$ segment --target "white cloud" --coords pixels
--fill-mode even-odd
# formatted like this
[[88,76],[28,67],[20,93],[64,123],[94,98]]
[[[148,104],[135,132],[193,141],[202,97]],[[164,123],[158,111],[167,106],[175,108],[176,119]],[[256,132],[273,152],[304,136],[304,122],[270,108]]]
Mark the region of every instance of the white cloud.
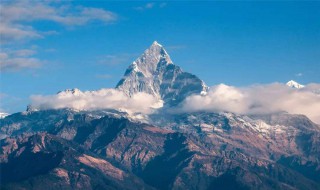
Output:
[[18,70],[29,68],[27,69],[32,69],[41,67],[42,63],[39,59],[33,57],[29,57],[37,53],[34,49],[22,49],[20,50],[2,50],[2,52],[0,52],[0,70],[1,72],[14,71],[20,71]]
[[153,3],[147,3],[145,6],[145,8],[149,9],[153,8],[155,4]]
[[[79,6],[72,6],[70,2],[64,3],[59,2],[47,1],[38,1],[16,0],[11,1],[4,1],[0,6],[0,17],[1,19],[0,26],[1,43],[8,43],[21,40],[28,39],[41,38],[45,35],[47,35],[48,31],[38,31],[32,27],[31,22],[36,21],[50,21],[58,23],[63,25],[70,26],[77,26],[84,25],[90,22],[95,21],[99,21],[103,23],[109,23],[114,21],[117,19],[117,15],[112,12],[103,9]],[[53,33],[55,31],[49,31],[49,33]]]
[[135,11],[136,10],[142,11],[148,9],[152,9],[154,7],[155,3],[146,3],[145,5],[137,7],[134,7]]
[[292,114],[303,114],[307,116],[315,122],[320,123],[320,92],[320,84],[311,84],[302,89],[295,89],[289,88],[283,84],[275,83],[274,84],[264,85],[256,85],[243,88],[238,88],[222,84],[212,87],[206,96],[198,95],[194,95],[187,97],[179,111],[188,112],[204,111],[215,112],[223,111],[227,112],[231,112],[239,114],[259,114],[274,113],[282,111],[285,111]]
[[55,95],[49,95],[45,96],[41,95],[35,95],[31,96],[31,101],[34,108],[42,110],[45,109],[50,109],[71,108],[79,110],[89,110],[112,109],[119,109],[125,111],[129,113],[151,113],[153,109],[159,102],[156,98],[149,94],[143,93],[138,93],[131,97],[131,98],[127,96],[122,92],[115,89],[102,89],[97,91],[87,91],[83,92],[76,90],[76,93],[64,92],[59,93]]
[[77,9],[78,11],[71,14],[65,15],[51,15],[53,16],[46,19],[49,20],[57,22],[66,25],[71,26],[75,26],[84,25],[92,21],[100,21],[105,23],[109,23],[115,20],[116,20],[116,15],[113,13],[109,11],[103,10],[105,9],[96,8],[78,7]]
[[17,71],[26,68],[39,68],[41,65],[41,63],[39,59],[35,58],[24,58],[20,57],[22,58],[13,58],[4,60],[3,63],[1,60],[0,65],[1,71]]
[[23,57],[31,56],[37,53],[36,52],[36,51],[32,49],[20,49],[22,50],[18,50],[14,52],[15,57],[16,56]]
[[43,37],[39,32],[35,31],[32,27],[23,25],[15,24],[10,24],[2,22],[0,22],[0,29],[1,43],[9,43],[14,41],[18,41],[26,39],[28,39],[43,38]]
[[149,9],[152,9],[157,7],[159,8],[163,8],[167,6],[167,3],[163,2],[164,3],[157,3],[149,2],[151,3],[147,3],[141,6],[135,7],[134,8],[135,10],[142,11]]

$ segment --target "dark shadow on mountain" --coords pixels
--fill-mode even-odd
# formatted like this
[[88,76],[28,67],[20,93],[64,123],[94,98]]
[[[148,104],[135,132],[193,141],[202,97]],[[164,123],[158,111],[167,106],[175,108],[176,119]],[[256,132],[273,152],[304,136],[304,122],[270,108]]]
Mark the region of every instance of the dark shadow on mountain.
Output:
[[304,162],[300,159],[300,158],[292,156],[288,157],[281,157],[277,162],[280,164],[293,170],[314,181],[318,183],[320,183],[320,170],[316,168],[320,167],[314,163],[310,162],[312,161]]
[[78,143],[81,144],[85,142],[89,136],[89,135],[93,133],[96,127],[96,126],[99,122],[99,120],[93,120],[89,123],[83,121],[81,124],[81,120],[77,120],[77,131],[76,135],[73,140]]
[[249,190],[249,188],[245,186],[237,180],[236,174],[235,174],[231,172],[228,172],[218,177],[213,179],[209,187],[208,186],[208,190]]
[[102,125],[104,127],[103,132],[103,134],[98,137],[93,143],[91,149],[94,150],[98,148],[101,148],[106,146],[115,139],[119,132],[126,127],[127,123],[127,120],[125,119],[113,119],[106,117],[103,121],[103,122],[98,125]]
[[161,155],[156,157],[151,161],[147,165],[140,175],[146,183],[155,187],[162,190],[166,189],[170,189],[170,188],[176,177],[184,167],[186,167],[190,161],[191,157],[194,153],[190,151],[187,147],[186,142],[186,137],[182,135],[177,133],[168,134],[167,139],[164,146],[164,153]]
[[64,153],[60,151],[56,152],[46,153],[40,152],[36,153],[25,151],[18,157],[14,157],[9,159],[8,163],[1,163],[0,166],[1,176],[0,176],[2,185],[10,182],[16,182],[20,181],[39,175],[48,173],[51,170],[55,168],[59,165],[61,161]]

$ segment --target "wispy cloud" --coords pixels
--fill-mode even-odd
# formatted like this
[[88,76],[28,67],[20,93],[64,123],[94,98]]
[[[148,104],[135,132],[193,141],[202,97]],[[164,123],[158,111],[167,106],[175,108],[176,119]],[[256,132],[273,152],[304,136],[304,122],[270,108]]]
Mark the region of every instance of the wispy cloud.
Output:
[[13,53],[14,56],[23,57],[31,56],[37,53],[35,50],[31,49],[20,49],[22,50],[18,50],[14,52]]
[[0,44],[15,42],[15,41],[19,41],[27,39],[36,39],[43,38],[43,37],[39,32],[35,30],[30,26],[2,22],[0,22],[0,33],[1,39]]
[[307,116],[315,122],[320,123],[320,84],[311,84],[302,89],[296,89],[288,88],[285,84],[273,83],[275,84],[250,86],[243,88],[239,88],[222,84],[212,87],[206,96],[198,95],[193,95],[187,98],[179,111],[188,112],[202,111],[217,112],[222,111],[231,112],[239,114],[264,114],[285,111],[292,114],[303,114]]
[[42,63],[43,62],[38,59],[33,57],[30,57],[37,53],[36,50],[32,49],[23,49],[19,50],[2,50],[0,53],[0,70],[1,72],[14,71],[18,71],[22,69],[33,69],[41,67]]
[[23,42],[27,40],[31,40],[45,38],[46,36],[58,34],[58,32],[50,30],[46,31],[41,31],[34,27],[33,22],[40,21],[47,21],[57,23],[67,27],[72,27],[84,25],[93,22],[98,22],[106,24],[113,22],[117,20],[117,15],[114,13],[104,9],[98,8],[79,6],[72,6],[71,2],[51,1],[52,0],[44,1],[12,0],[13,1],[2,1],[0,5],[0,44],[9,47],[15,51],[2,48],[0,56],[0,67],[1,71],[18,71],[24,69],[32,69],[41,67],[43,61],[33,56],[37,53],[34,49],[23,49],[17,50],[17,42]]
[[141,6],[135,7],[134,8],[135,10],[142,11],[158,7],[159,8],[163,8],[168,4],[164,2],[162,3],[158,3],[150,2],[152,3],[147,3]]
[[133,8],[136,10],[143,11],[141,10],[152,9],[154,7],[155,3],[148,3],[142,6],[136,7]]
[[303,73],[298,73],[294,75],[297,77],[302,77],[303,75]]
[[5,1],[1,3],[0,8],[1,9],[0,14],[1,19],[0,26],[1,43],[10,43],[17,41],[29,39],[42,38],[46,35],[54,33],[56,31],[39,31],[33,27],[31,23],[35,21],[49,21],[61,24],[67,26],[77,26],[84,25],[90,22],[97,21],[104,23],[109,23],[114,21],[117,19],[117,15],[114,13],[103,9],[97,8],[78,6],[72,6],[68,4],[50,1],[34,1],[15,0],[11,1]]

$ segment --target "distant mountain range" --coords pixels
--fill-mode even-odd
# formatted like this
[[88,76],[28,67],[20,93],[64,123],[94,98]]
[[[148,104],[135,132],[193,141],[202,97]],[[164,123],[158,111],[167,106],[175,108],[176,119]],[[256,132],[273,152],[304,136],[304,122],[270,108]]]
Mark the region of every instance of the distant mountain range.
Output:
[[[157,111],[146,114],[132,115],[124,110],[114,109],[102,109],[90,110],[66,108],[56,109],[37,109],[30,105],[26,111],[9,115],[0,120],[0,151],[1,189],[164,189],[225,189],[236,190],[259,189],[263,190],[276,189],[308,189],[312,190],[320,189],[320,127],[303,115],[295,115],[282,112],[267,114],[257,114],[243,115],[225,112],[210,113],[202,111],[189,113],[171,112],[165,109],[178,107],[188,96],[196,94],[204,97],[209,89],[204,82],[195,75],[185,72],[171,61],[170,57],[162,45],[156,42],[128,67],[115,89],[130,98],[139,93],[145,93],[155,98],[161,105],[157,107]],[[106,90],[81,92],[78,88],[59,92],[57,98],[66,97],[76,98],[88,93],[92,99],[101,95],[115,92]],[[304,86],[290,80],[287,85],[293,88],[302,88]]]

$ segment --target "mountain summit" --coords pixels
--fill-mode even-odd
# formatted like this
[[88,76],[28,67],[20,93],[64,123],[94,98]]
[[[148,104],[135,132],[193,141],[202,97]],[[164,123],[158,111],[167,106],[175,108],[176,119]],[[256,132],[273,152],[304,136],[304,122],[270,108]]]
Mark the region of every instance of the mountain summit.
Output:
[[286,85],[292,88],[294,88],[299,89],[304,87],[304,85],[302,85],[296,82],[296,81],[291,80],[287,82]]
[[152,95],[159,99],[164,101],[165,105],[177,105],[189,95],[197,93],[206,92],[208,88],[203,81],[196,76],[187,72],[182,71],[180,67],[174,64],[171,60],[169,55],[162,45],[155,41],[150,47],[144,51],[144,53],[131,64],[125,72],[124,76],[117,84],[116,88],[122,91],[129,96],[139,92],[144,92]]

